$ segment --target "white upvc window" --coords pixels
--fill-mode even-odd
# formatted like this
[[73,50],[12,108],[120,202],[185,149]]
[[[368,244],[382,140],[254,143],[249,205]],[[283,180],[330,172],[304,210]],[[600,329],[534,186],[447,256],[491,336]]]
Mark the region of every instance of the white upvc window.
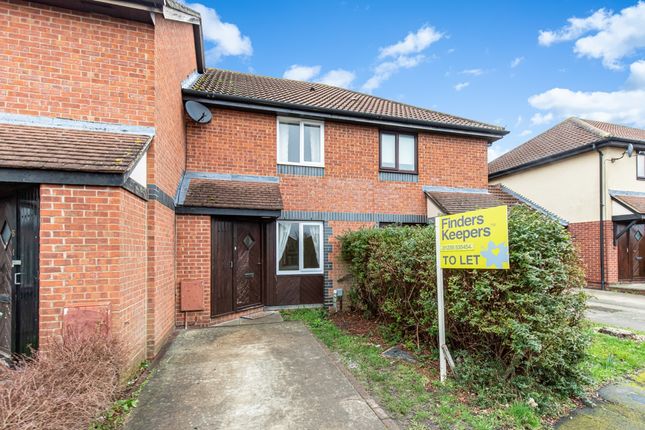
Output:
[[645,153],[640,153],[640,151],[637,155],[637,179],[645,179]]
[[319,121],[305,120],[296,118],[278,117],[277,124],[277,159],[279,164],[303,165],[307,166],[324,167],[324,123]]
[[319,222],[278,221],[276,235],[277,275],[316,274],[323,273],[323,224]]

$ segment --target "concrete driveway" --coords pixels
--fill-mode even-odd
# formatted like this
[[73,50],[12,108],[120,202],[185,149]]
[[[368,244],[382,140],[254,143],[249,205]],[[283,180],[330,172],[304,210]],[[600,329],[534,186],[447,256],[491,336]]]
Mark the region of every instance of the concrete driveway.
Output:
[[301,322],[281,322],[277,313],[266,323],[246,321],[239,325],[183,331],[178,335],[161,361],[158,369],[141,393],[139,405],[128,420],[125,428],[130,430],[171,429],[300,429],[387,429],[376,412],[382,413],[372,400],[363,397],[333,359]]
[[590,297],[587,303],[588,307],[586,315],[591,320],[598,323],[606,324],[627,329],[637,330],[645,332],[645,295],[640,295],[587,289],[585,291]]

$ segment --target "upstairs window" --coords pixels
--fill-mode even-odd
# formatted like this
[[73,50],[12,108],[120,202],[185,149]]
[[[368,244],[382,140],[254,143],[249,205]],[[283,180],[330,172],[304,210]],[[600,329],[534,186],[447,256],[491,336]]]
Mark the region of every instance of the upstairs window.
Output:
[[285,164],[305,165],[323,167],[324,163],[324,124],[321,122],[306,120],[302,120],[287,118],[278,118],[278,163]]
[[645,181],[645,153],[638,153],[636,158],[637,160],[637,179],[644,179]]
[[380,170],[385,171],[408,173],[417,173],[417,139],[415,135],[411,134],[391,132],[381,132],[380,137]]

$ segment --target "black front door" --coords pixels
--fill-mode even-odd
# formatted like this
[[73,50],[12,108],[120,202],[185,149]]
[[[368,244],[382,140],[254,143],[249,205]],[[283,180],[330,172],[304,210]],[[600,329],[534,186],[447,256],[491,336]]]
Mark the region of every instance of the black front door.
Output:
[[213,317],[262,305],[263,275],[263,237],[264,223],[248,221],[234,221],[222,219],[213,219],[212,226],[212,274],[211,313]]
[[16,273],[14,269],[16,254],[17,210],[16,199],[16,195],[13,194],[0,199],[0,288],[0,353],[10,357],[14,350],[14,324],[15,320],[14,315],[14,277]]
[[3,185],[0,189],[0,354],[7,355],[29,353],[32,348],[37,348],[38,338],[38,283],[39,207],[38,188]]

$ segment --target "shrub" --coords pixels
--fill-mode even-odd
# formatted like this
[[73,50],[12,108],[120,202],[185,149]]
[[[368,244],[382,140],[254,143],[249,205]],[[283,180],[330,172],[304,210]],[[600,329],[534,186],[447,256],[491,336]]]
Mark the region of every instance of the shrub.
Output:
[[[479,387],[503,381],[519,392],[545,389],[560,394],[577,393],[582,377],[578,369],[589,341],[584,319],[585,298],[580,289],[584,284],[583,273],[574,247],[567,231],[557,223],[523,206],[516,206],[509,211],[510,270],[445,270],[444,274],[447,329],[447,342],[457,356],[462,355],[460,374]],[[353,305],[364,311],[393,325],[408,339],[420,346],[436,347],[437,332],[434,228],[397,227],[349,232],[341,238],[342,254],[354,276]]]
[[0,365],[0,429],[42,430],[86,429],[93,420],[111,405],[117,395],[120,385],[124,354],[121,345],[115,339],[108,339],[104,336],[76,335],[70,333],[63,342],[55,342],[45,353],[37,352],[30,358],[19,362],[13,370]]

